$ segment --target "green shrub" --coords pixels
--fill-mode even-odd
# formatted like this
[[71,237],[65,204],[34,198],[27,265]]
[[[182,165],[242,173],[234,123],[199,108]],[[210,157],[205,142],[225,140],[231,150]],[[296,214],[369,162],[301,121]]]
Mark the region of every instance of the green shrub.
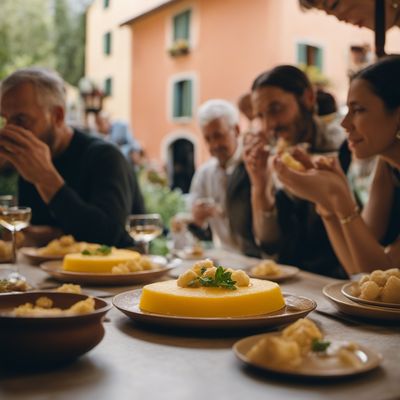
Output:
[[147,179],[148,173],[142,173],[139,178],[140,185],[144,199],[146,210],[149,213],[157,213],[161,215],[165,227],[169,229],[171,218],[176,214],[185,210],[185,203],[181,189],[176,189],[172,190],[164,184],[151,182]]

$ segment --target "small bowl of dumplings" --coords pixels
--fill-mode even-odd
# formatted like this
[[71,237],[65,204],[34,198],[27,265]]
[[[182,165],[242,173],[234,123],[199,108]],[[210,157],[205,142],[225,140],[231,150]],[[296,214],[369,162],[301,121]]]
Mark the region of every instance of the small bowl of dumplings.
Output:
[[396,308],[400,309],[400,268],[393,268],[385,270],[378,269],[368,274],[363,275],[358,281],[347,283],[343,286],[341,291],[346,297],[355,302],[382,307]]

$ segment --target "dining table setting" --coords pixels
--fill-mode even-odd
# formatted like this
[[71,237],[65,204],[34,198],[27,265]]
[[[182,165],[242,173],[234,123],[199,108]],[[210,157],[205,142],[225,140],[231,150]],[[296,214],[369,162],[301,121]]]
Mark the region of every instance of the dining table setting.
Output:
[[[189,399],[213,398],[218,399],[346,399],[355,396],[364,399],[400,399],[400,304],[367,300],[356,291],[359,277],[349,280],[338,280],[304,271],[300,266],[278,265],[271,261],[253,258],[222,249],[208,248],[200,254],[171,254],[166,257],[149,255],[138,256],[123,269],[110,273],[103,262],[99,262],[96,272],[90,273],[81,269],[81,255],[90,255],[93,260],[111,257],[126,259],[126,250],[111,250],[104,246],[85,244],[74,248],[75,254],[58,254],[32,247],[23,247],[18,250],[15,264],[0,264],[0,283],[7,275],[26,284],[24,291],[13,291],[0,294],[0,336],[2,352],[0,359],[0,399],[108,399],[112,398]],[[250,315],[234,314],[240,302],[225,306],[226,314],[192,314],[188,303],[196,300],[189,297],[187,307],[175,314],[147,310],[144,304],[144,293],[150,289],[180,282],[189,269],[196,270],[200,264],[201,272],[182,291],[190,291],[195,282],[215,282],[218,274],[226,279],[223,283],[228,288],[235,271],[241,269],[253,285],[280,290],[283,303],[271,311]],[[286,336],[296,329],[302,339],[309,329],[321,335],[306,355],[293,352],[293,344]],[[50,299],[52,306],[46,315],[33,315],[31,303],[42,304],[43,298]],[[339,348],[352,357],[348,365],[332,361],[336,343]],[[202,265],[204,259],[216,269],[214,281],[207,280]],[[227,291],[233,302],[240,289]],[[285,362],[273,364],[272,357],[281,357]],[[65,240],[65,246],[76,246],[75,242]],[[80,293],[74,291],[79,284]],[[166,305],[170,300],[164,297]]]

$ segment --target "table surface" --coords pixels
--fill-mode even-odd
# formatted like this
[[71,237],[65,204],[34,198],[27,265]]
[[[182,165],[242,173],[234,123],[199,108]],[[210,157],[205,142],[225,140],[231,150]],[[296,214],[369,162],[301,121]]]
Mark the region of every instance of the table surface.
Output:
[[[363,400],[400,399],[400,325],[385,325],[381,323],[368,323],[343,316],[324,297],[320,289],[335,280],[301,271],[298,276],[280,284],[283,291],[312,298],[318,302],[318,310],[327,312],[330,316],[314,311],[308,316],[318,323],[331,336],[360,343],[381,353],[384,359],[381,367],[366,374],[350,378],[330,381],[308,381],[285,377],[273,377],[265,373],[255,371],[242,364],[232,351],[232,345],[238,340],[255,332],[208,332],[173,330],[168,331],[141,326],[114,308],[107,315],[105,326],[106,333],[102,342],[94,349],[73,363],[56,370],[32,373],[0,371],[0,399],[108,399],[146,398],[151,399],[266,399],[348,399],[356,395]],[[39,267],[28,265],[26,260],[20,260],[19,269],[33,285],[42,286],[57,286]],[[132,287],[94,288],[94,294],[109,294],[109,302],[114,294],[136,288]],[[239,263],[241,257],[230,254]],[[221,253],[219,259],[223,259],[225,255]]]

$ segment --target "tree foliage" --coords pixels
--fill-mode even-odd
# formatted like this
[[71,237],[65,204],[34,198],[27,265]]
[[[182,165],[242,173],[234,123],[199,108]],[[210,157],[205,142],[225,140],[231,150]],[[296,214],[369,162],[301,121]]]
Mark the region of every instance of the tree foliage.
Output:
[[29,66],[38,65],[56,69],[68,83],[75,85],[84,74],[85,15],[84,10],[91,0],[1,0],[0,5],[0,80],[16,69]]
[[38,65],[53,66],[52,43],[52,23],[48,8],[48,0],[32,0],[28,1],[22,0],[2,0],[0,7],[0,80],[16,69],[30,65]]
[[[58,71],[70,84],[77,85],[79,80],[84,74],[84,53],[85,31],[85,14],[72,7],[70,2],[66,0],[54,0],[54,9],[55,37],[54,39],[55,67]],[[85,2],[81,0],[83,6]]]

